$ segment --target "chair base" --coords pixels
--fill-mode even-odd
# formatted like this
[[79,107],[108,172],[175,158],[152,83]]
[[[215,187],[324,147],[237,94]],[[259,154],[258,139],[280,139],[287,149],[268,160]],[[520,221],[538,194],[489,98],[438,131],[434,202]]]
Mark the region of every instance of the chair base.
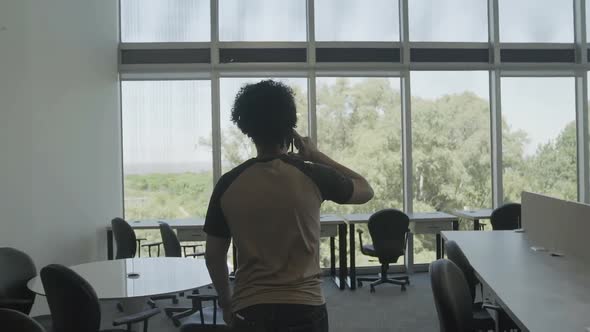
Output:
[[357,283],[358,287],[362,287],[362,282],[371,282],[370,287],[370,291],[371,293],[375,292],[375,286],[382,284],[392,284],[401,286],[401,291],[406,291],[406,285],[410,285],[410,281],[408,276],[403,276],[389,277],[385,274],[381,274],[380,277],[365,277],[357,278]]
[[164,308],[164,310],[167,316],[171,319],[175,327],[180,327],[181,324],[180,319],[187,317],[197,312],[201,312],[201,309],[197,307],[166,307],[168,308]]

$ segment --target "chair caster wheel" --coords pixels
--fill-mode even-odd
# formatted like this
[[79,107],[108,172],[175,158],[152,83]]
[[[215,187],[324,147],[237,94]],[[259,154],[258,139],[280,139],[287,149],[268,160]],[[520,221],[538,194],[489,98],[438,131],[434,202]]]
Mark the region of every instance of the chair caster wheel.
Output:
[[173,312],[168,310],[165,310],[165,313],[167,317],[172,318],[173,314]]
[[148,299],[148,305],[153,309],[157,307],[156,302],[150,299],[149,301]]
[[401,287],[401,291],[406,291],[406,288],[403,284]]
[[124,312],[124,309],[121,303],[117,303],[117,304],[116,306],[119,312]]
[[180,327],[181,323],[178,319],[173,319],[173,325],[176,327]]
[[357,287],[362,287],[362,285],[363,285],[361,281],[357,281]]
[[375,287],[373,286],[370,287],[370,292],[373,293],[375,292]]
[[176,305],[177,303],[178,305],[179,301],[177,297],[176,297],[172,299],[172,303]]

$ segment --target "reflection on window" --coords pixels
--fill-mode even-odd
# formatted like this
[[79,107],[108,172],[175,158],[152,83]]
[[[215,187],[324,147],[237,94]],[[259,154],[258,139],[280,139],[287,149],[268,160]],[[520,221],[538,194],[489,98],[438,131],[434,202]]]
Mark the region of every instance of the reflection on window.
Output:
[[[317,106],[318,148],[332,158],[365,176],[374,189],[375,196],[369,203],[362,205],[339,205],[329,202],[323,202],[322,213],[371,213],[384,208],[392,208],[403,209],[402,189],[401,136],[401,117],[400,80],[396,78],[317,78]],[[357,250],[357,261],[359,266],[379,264],[373,262],[369,263],[368,257],[363,255]],[[366,244],[371,242],[366,226],[361,226],[364,231],[363,237]]]
[[201,42],[210,40],[210,13],[209,0],[121,0],[121,37],[123,42]]
[[283,0],[279,1],[273,0],[219,0],[220,40],[225,41],[306,41],[306,0]]
[[319,41],[399,41],[399,6],[397,0],[371,0],[369,5],[366,1],[358,0],[315,0],[315,38]]
[[[250,138],[243,134],[231,120],[231,110],[236,96],[239,91],[244,85],[258,82],[268,78],[221,78],[220,83],[221,133],[222,172],[225,173],[245,161],[256,156],[256,149]],[[307,95],[307,78],[273,78],[274,80],[283,82],[294,90],[297,113],[297,130],[302,135],[308,135],[308,118]]]
[[520,202],[521,191],[531,191],[571,200],[577,200],[576,141],[575,112],[575,85],[574,78],[503,78],[501,82],[502,90],[502,132],[503,178],[505,201]]
[[[409,31],[411,40],[416,41],[457,42],[488,42],[487,13],[487,0],[411,0],[409,3]],[[456,14],[461,12],[461,16]]]
[[210,196],[212,187],[211,116],[210,81],[123,81],[122,86],[122,111],[125,217],[130,220],[141,219],[162,219],[204,217]]
[[570,43],[574,41],[573,6],[572,1],[552,0],[499,0],[499,20],[500,38],[501,42],[555,42]]

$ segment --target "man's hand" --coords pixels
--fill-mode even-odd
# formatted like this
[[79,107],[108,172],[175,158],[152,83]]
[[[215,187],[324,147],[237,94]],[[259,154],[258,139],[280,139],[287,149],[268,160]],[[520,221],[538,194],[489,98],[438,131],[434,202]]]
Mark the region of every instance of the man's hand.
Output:
[[294,129],[293,132],[294,144],[298,151],[297,156],[306,161],[315,161],[317,157],[318,152],[319,152],[316,146],[313,142],[309,137],[303,137],[298,133]]

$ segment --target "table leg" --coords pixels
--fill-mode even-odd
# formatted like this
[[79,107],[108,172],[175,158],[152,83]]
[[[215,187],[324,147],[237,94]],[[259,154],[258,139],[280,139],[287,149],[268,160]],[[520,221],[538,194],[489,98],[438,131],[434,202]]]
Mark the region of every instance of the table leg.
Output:
[[339,240],[339,260],[340,264],[339,269],[339,289],[344,290],[346,285],[347,265],[347,240],[346,236],[347,230],[346,224],[342,224],[338,226],[339,230],[338,234]]
[[414,257],[413,244],[413,235],[415,235],[411,232],[408,232],[407,243],[407,247],[405,259],[406,269],[406,273],[408,274],[412,274],[413,272]]
[[107,231],[107,258],[108,260],[112,260],[114,255],[113,254],[113,231],[109,229]]
[[441,237],[440,233],[437,233],[436,236],[436,259],[441,259],[442,257],[442,250]]
[[348,285],[351,290],[355,290],[357,286],[356,275],[356,255],[355,250],[356,252],[355,237],[355,226],[352,222],[349,226],[349,245],[350,263],[349,272]]
[[337,278],[336,277],[336,266],[335,247],[335,237],[330,237],[330,274],[333,279]]
[[474,219],[474,230],[478,231],[479,229],[480,231],[480,226],[479,219]]
[[452,226],[454,231],[458,231],[459,229],[459,220],[455,220],[453,221],[452,222]]

